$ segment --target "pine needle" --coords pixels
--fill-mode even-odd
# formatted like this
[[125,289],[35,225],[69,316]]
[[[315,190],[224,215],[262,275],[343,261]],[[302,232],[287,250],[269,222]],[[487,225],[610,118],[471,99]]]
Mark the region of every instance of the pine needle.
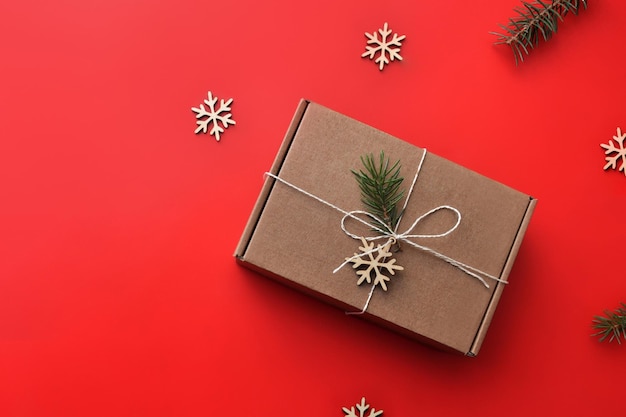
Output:
[[529,54],[538,44],[540,39],[547,41],[558,31],[558,23],[570,12],[577,16],[581,8],[587,9],[587,0],[553,0],[549,3],[539,0],[531,2],[522,1],[523,7],[513,9],[518,15],[509,19],[508,25],[499,25],[505,33],[489,32],[499,38],[494,44],[505,44],[510,46],[514,55],[516,65],[524,61],[524,56]]

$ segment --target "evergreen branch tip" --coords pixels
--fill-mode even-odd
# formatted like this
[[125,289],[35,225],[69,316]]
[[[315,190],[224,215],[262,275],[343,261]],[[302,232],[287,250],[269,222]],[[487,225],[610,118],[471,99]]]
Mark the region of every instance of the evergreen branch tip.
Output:
[[383,231],[393,232],[402,214],[398,210],[397,205],[402,199],[405,193],[399,188],[404,179],[400,176],[400,160],[391,165],[389,158],[385,157],[384,151],[381,151],[377,162],[373,154],[367,154],[360,157],[363,167],[360,171],[351,170],[359,186],[361,193],[361,200],[369,212],[383,222],[375,222],[375,226]]
[[592,326],[597,332],[591,335],[599,337],[599,341],[602,342],[608,339],[609,342],[616,341],[620,345],[622,339],[626,340],[626,303],[621,302],[621,307],[619,307],[613,311],[605,311],[605,316],[594,316],[592,322]]
[[518,15],[509,19],[508,25],[499,25],[505,33],[489,32],[498,37],[494,44],[506,44],[510,46],[513,52],[516,65],[524,61],[524,57],[530,54],[531,50],[537,47],[540,39],[547,41],[558,31],[558,23],[563,21],[564,17],[569,13],[576,15],[583,9],[587,9],[587,0],[551,0],[550,3],[539,0],[533,0],[532,2],[522,1],[522,8],[515,8],[514,12]]

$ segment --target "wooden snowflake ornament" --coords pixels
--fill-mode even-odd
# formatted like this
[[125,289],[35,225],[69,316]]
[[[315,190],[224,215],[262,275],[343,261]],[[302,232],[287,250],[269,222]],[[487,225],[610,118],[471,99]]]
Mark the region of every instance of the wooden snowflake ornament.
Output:
[[367,268],[355,271],[358,277],[357,285],[361,285],[364,281],[371,284],[373,279],[373,286],[379,285],[385,291],[387,291],[387,283],[391,279],[382,272],[384,268],[390,275],[395,275],[395,271],[404,270],[403,267],[395,264],[396,260],[392,256],[390,249],[394,242],[394,239],[390,239],[386,244],[375,247],[375,243],[369,243],[365,238],[361,237],[362,244],[359,248],[361,253],[356,253],[351,257],[346,259],[346,261],[353,264],[353,269],[357,269],[363,267]]
[[[230,112],[233,99],[231,98],[226,101],[222,99],[218,108],[216,109],[218,98],[213,96],[211,90],[208,93],[208,98],[197,108],[192,106],[191,110],[196,114],[196,122],[198,126],[195,130],[194,133],[198,134],[200,132],[207,133],[207,130],[211,124],[211,128],[209,134],[214,136],[217,141],[220,142],[220,134],[230,125],[236,125],[235,121],[231,119],[232,115]],[[208,105],[208,108],[205,108],[204,104]]]
[[[388,28],[388,23],[385,22],[383,28],[370,34],[366,32],[365,35],[368,39],[367,43],[366,50],[360,57],[367,57],[371,60],[375,57],[377,53],[379,54],[375,61],[375,63],[379,64],[379,70],[383,70],[384,66],[395,60],[401,61],[403,59],[400,53],[401,42],[406,38],[406,34],[400,36],[394,32],[392,39],[388,40],[388,36],[392,34],[392,30]],[[380,34],[380,38],[379,40],[378,34]],[[376,46],[369,46],[373,44]]]
[[608,144],[603,144],[599,145],[605,150],[605,159],[607,162],[603,169],[606,170],[610,168],[612,169],[616,169],[617,163],[621,158],[621,163],[618,170],[623,172],[626,176],[626,144],[623,142],[626,138],[626,134],[622,134],[621,130],[618,126],[617,130],[617,134],[613,136],[615,143],[611,140],[609,140]]
[[[361,402],[353,406],[349,409],[345,407],[342,407],[343,412],[345,413],[345,417],[377,417],[383,415],[383,410],[376,410],[372,407],[369,411],[369,414],[365,414],[370,407],[370,405],[366,403],[365,397],[362,397]],[[355,412],[358,411],[358,414]]]

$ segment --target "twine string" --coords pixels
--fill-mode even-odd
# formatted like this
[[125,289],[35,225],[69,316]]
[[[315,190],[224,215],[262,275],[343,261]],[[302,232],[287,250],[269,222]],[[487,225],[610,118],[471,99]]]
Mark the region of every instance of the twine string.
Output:
[[369,305],[373,295],[376,285],[377,284],[373,283],[369,292],[368,295],[367,299],[363,307],[360,311],[346,311],[345,314],[348,315],[361,315],[365,313]]

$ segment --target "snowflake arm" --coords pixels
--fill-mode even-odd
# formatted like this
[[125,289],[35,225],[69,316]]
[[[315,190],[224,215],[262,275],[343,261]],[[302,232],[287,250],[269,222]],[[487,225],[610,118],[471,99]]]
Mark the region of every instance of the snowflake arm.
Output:
[[395,271],[404,269],[402,266],[396,265],[396,259],[392,258],[392,254],[390,250],[393,241],[389,240],[385,245],[381,245],[375,248],[373,243],[368,243],[365,238],[361,238],[363,246],[359,247],[360,253],[355,253],[353,257],[345,259],[353,264],[353,270],[365,266],[365,269],[361,269],[356,271],[358,278],[357,285],[361,285],[364,282],[371,283],[374,277],[373,286],[379,285],[385,291],[387,291],[387,283],[391,278],[383,273],[384,268],[389,275],[395,275]]
[[[237,123],[232,119],[232,115],[230,112],[233,100],[232,98],[226,101],[224,99],[220,100],[220,104],[218,110],[215,109],[218,99],[217,97],[213,97],[212,92],[208,91],[208,99],[204,99],[204,104],[200,104],[198,108],[192,106],[191,110],[196,113],[197,123],[198,127],[194,131],[196,134],[200,132],[206,133],[210,123],[211,127],[209,134],[214,136],[218,142],[220,139],[220,134],[230,125],[234,125]],[[204,107],[206,103],[208,109]]]
[[622,134],[621,130],[618,126],[617,130],[617,134],[613,136],[615,143],[611,140],[609,140],[608,144],[603,144],[599,145],[605,150],[605,155],[613,155],[611,156],[606,156],[605,159],[607,162],[603,169],[606,170],[609,168],[616,169],[617,163],[621,158],[621,163],[619,167],[618,171],[622,171],[626,176],[626,149],[624,145],[624,141],[626,138],[626,134]]
[[[345,413],[345,417],[373,417],[381,416],[384,410],[379,410],[377,411],[372,407],[368,415],[366,416],[365,413],[370,407],[370,405],[366,403],[365,398],[366,397],[362,397],[361,402],[356,404],[356,410],[354,405],[349,409],[345,407],[342,407],[343,412]],[[359,411],[358,415],[355,410]]]
[[[406,38],[406,35],[399,35],[394,33],[392,38],[388,41],[388,36],[392,34],[392,30],[388,28],[388,23],[385,22],[383,28],[378,30],[378,32],[368,33],[366,31],[365,35],[368,39],[366,49],[366,51],[360,56],[369,58],[371,60],[379,53],[379,57],[375,59],[375,63],[379,64],[379,70],[383,70],[384,66],[395,60],[402,60],[400,53],[401,42]],[[369,46],[373,44],[377,46]],[[380,40],[378,36],[380,33]]]

